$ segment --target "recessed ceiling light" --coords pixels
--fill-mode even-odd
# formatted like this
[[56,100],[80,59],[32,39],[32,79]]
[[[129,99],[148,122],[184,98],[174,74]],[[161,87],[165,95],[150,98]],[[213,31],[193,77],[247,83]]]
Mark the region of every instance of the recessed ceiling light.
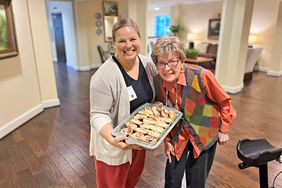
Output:
[[154,10],[160,10],[160,8],[159,7],[155,7]]

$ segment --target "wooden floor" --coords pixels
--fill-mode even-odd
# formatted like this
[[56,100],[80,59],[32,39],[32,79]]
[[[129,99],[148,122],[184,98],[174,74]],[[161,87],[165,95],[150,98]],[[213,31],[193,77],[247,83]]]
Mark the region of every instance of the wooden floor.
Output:
[[[61,106],[47,109],[45,111],[23,125],[13,132],[0,140],[0,188],[12,188],[16,187],[29,188],[39,188],[56,187],[60,188],[77,187],[87,187],[95,188],[95,170],[92,164],[92,159],[88,156],[89,136],[89,80],[94,71],[84,72],[77,72],[71,69],[66,68],[63,64],[55,64],[58,93],[61,104]],[[265,138],[276,147],[282,147],[282,77],[270,77],[263,73],[256,73],[252,81],[246,85],[241,93],[232,96],[233,102],[238,114],[238,117],[231,131],[231,139],[226,145],[217,147],[216,158],[207,182],[207,188],[254,188],[259,187],[259,182],[258,169],[253,167],[241,171],[237,166],[240,161],[237,157],[236,150],[236,145],[239,139],[248,138]],[[147,152],[146,164],[144,172],[137,188],[161,188],[164,184],[164,177],[165,159],[162,146],[152,152]],[[269,171],[269,186],[271,186],[275,175],[282,170],[282,165],[274,161],[269,163],[268,167]],[[276,180],[276,188],[282,187],[282,174]]]

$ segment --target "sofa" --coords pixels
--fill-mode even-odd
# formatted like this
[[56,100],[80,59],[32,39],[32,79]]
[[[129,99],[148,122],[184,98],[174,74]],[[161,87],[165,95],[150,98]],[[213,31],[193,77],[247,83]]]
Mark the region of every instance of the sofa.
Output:
[[[248,47],[247,55],[244,72],[244,82],[252,80],[253,76],[253,72],[256,64],[259,60],[261,54],[263,50],[263,48],[261,47]],[[218,44],[214,44],[205,42],[206,43],[201,43],[197,45],[196,46],[195,48],[200,51],[200,52],[199,56],[202,57],[212,58],[213,60],[212,67],[210,68],[215,69],[216,62],[217,56]]]

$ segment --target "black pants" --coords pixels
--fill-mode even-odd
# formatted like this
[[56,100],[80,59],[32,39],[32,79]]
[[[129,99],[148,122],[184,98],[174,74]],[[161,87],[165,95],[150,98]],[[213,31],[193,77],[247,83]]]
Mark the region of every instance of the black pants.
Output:
[[216,143],[207,150],[202,152],[200,156],[195,159],[193,155],[193,147],[190,141],[189,141],[179,161],[177,161],[175,156],[171,155],[171,163],[167,162],[165,172],[165,188],[181,188],[182,181],[184,174],[184,170],[186,174],[186,182],[187,188],[205,188],[205,184],[210,170],[213,162],[216,149]]

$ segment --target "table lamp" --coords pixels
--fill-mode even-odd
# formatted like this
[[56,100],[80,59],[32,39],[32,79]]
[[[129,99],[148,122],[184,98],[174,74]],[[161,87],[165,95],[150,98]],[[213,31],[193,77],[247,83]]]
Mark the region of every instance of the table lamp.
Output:
[[252,47],[253,47],[253,46],[256,42],[257,41],[257,37],[255,35],[251,34],[250,34],[248,38],[248,41],[249,45],[247,46]]
[[194,47],[194,41],[196,38],[196,34],[194,33],[188,33],[187,35],[187,39],[189,43],[189,45],[188,45],[190,49],[193,49]]

